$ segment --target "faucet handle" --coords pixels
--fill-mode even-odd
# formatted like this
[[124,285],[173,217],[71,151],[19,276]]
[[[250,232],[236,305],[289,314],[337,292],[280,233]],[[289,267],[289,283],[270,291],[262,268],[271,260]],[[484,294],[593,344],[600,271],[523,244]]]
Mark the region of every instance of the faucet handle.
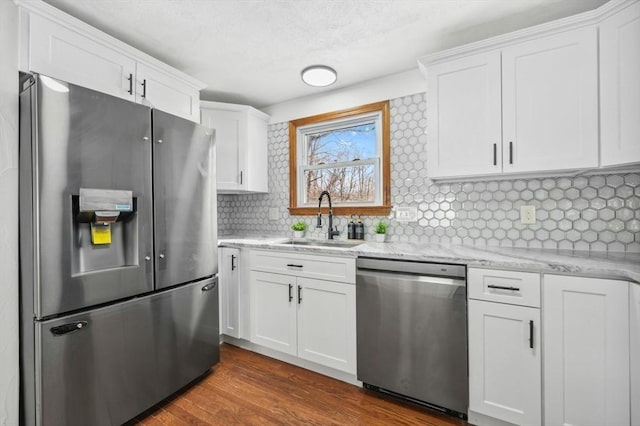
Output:
[[340,234],[340,232],[337,227],[334,227],[334,228],[330,230],[331,235],[334,236],[339,236]]
[[317,223],[316,228],[322,228],[322,221],[321,217],[322,217],[321,213],[318,213],[317,216]]

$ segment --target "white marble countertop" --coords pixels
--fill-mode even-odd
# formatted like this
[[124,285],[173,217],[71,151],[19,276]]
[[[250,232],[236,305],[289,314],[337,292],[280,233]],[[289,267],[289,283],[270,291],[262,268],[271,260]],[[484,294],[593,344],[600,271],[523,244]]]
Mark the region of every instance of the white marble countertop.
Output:
[[564,273],[614,279],[631,280],[640,283],[640,253],[617,253],[559,250],[504,248],[496,247],[484,247],[480,248],[457,245],[451,245],[390,242],[381,243],[366,241],[354,247],[336,247],[302,246],[285,244],[291,238],[279,236],[234,235],[219,237],[219,245],[232,247],[269,248],[280,250],[307,253],[311,252],[354,257],[361,256],[463,264],[470,266],[476,266],[522,270],[549,273]]

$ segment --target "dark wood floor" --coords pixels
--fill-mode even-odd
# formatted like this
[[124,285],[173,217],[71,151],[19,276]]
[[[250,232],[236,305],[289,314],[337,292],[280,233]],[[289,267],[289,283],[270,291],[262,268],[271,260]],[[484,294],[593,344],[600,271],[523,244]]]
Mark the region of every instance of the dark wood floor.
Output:
[[136,425],[155,426],[174,425],[391,425],[467,425],[463,421],[375,394],[352,385],[248,351],[224,343],[221,350],[221,360],[213,372],[189,388],[143,414],[129,424]]

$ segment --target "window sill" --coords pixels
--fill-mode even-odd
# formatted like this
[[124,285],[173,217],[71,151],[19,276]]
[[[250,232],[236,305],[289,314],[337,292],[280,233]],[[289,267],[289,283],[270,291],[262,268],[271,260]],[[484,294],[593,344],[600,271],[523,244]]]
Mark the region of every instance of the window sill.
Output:
[[[334,216],[347,216],[351,215],[368,216],[388,216],[391,210],[391,205],[386,206],[375,206],[359,207],[355,206],[351,207],[346,207],[342,206],[338,207],[333,207],[333,212]],[[290,215],[311,215],[315,216],[318,212],[318,208],[312,207],[290,207],[289,210]],[[328,214],[328,208],[325,204],[321,210],[323,214]]]

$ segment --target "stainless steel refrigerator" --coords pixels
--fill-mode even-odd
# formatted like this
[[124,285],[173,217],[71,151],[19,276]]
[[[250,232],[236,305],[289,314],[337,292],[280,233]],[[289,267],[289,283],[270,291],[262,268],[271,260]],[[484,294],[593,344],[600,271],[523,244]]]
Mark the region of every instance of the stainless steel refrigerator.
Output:
[[21,402],[21,423],[28,425],[116,425],[127,421],[207,372],[219,359],[215,154],[212,130],[198,124],[137,104],[37,74],[21,78],[20,120]]

